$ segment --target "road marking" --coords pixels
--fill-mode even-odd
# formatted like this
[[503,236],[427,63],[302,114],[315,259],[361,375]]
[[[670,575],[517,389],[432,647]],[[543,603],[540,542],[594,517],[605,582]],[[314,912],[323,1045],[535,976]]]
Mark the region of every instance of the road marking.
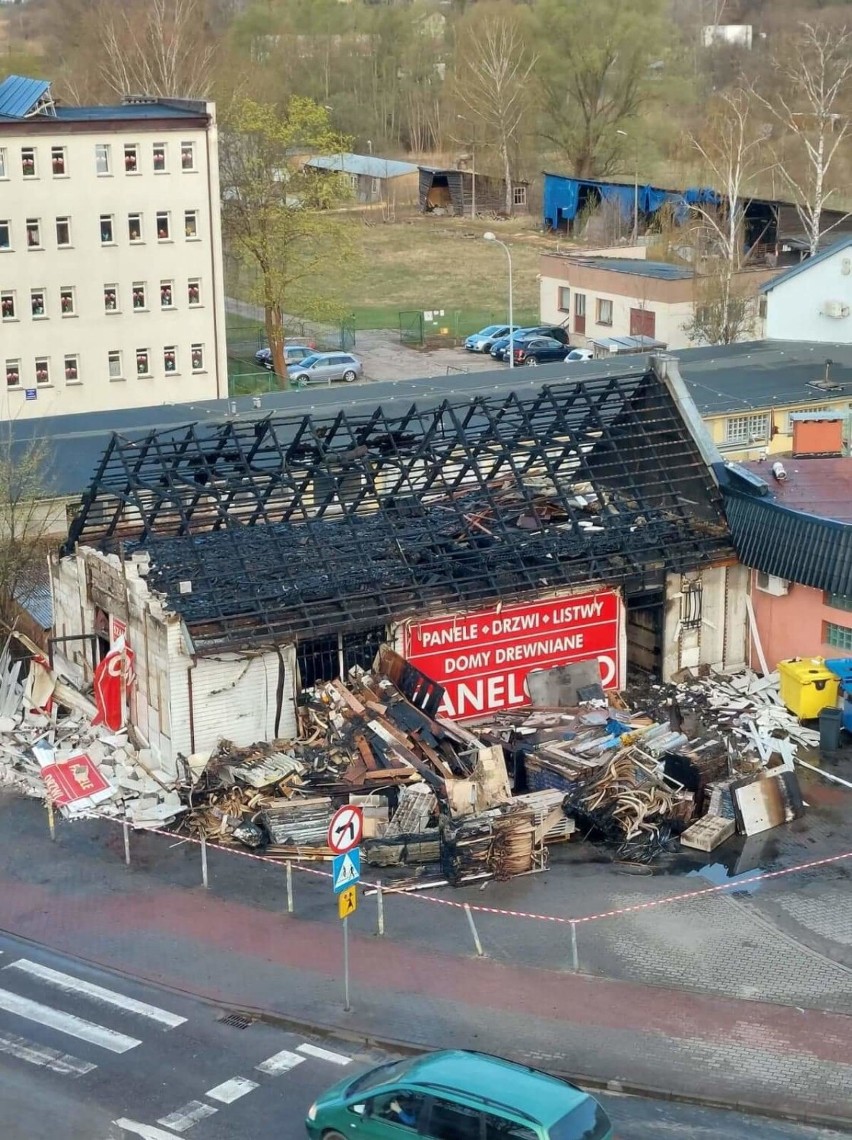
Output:
[[198,1100],[191,1101],[167,1116],[158,1119],[157,1123],[180,1133],[185,1131],[201,1120],[214,1114],[219,1110]]
[[83,1061],[54,1049],[38,1045],[20,1036],[0,1034],[0,1053],[8,1054],[35,1065],[42,1066],[50,1070],[64,1075],[81,1076],[97,1068],[96,1064]]
[[0,1009],[75,1037],[115,1053],[123,1053],[141,1044],[140,1040],[130,1037],[71,1014],[53,1008],[31,1000],[9,991],[0,989]]
[[258,1083],[243,1077],[236,1077],[221,1084],[210,1090],[205,1094],[208,1098],[213,1099],[225,1104],[230,1104],[258,1087]]
[[296,1047],[298,1052],[340,1065],[347,1065],[351,1062],[351,1058],[338,1053],[326,1050],[311,1044],[304,1043]]
[[124,1118],[112,1122],[114,1125],[126,1131],[136,1134],[144,1140],[175,1140],[175,1134],[172,1132],[166,1132],[158,1128],[138,1122]]
[[290,1070],[304,1062],[305,1057],[288,1050],[283,1050],[255,1066],[256,1071],[269,1075],[276,1075]]
[[111,990],[82,980],[40,964],[24,959],[20,959],[5,966],[4,970],[18,970],[48,983],[65,992],[82,994],[94,1000],[158,1022],[172,1028],[176,1027],[186,1022],[185,1018]]

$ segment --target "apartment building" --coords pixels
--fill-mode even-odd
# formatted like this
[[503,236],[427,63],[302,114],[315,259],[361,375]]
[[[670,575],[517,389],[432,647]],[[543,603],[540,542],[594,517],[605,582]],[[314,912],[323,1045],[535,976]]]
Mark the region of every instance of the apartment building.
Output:
[[12,76],[0,83],[0,362],[5,374],[0,419],[30,418],[211,399],[227,394],[227,376],[216,120],[213,103],[133,98],[115,106],[65,107],[54,101],[48,82]]

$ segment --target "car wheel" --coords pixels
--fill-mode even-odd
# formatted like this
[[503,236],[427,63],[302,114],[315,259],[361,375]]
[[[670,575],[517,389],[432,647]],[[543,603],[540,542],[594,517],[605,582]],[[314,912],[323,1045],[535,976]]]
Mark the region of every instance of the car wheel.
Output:
[[538,359],[534,356],[529,356],[524,363],[528,366],[537,366],[539,363]]
[[300,384],[305,384],[309,383],[310,377],[306,374],[302,374],[295,377],[294,378],[295,383]]
[[353,370],[350,369],[343,373],[343,380],[348,383],[355,381],[357,377],[357,373]]
[[334,1130],[330,1130],[332,1131],[327,1131],[322,1134],[322,1140],[346,1140],[346,1138],[340,1133]]

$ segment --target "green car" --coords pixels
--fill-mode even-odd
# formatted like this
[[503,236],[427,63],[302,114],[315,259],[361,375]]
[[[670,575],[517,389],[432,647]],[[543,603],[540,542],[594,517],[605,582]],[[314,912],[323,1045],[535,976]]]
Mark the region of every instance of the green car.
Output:
[[310,1140],[402,1140],[416,1136],[437,1140],[610,1140],[613,1134],[608,1115],[593,1097],[567,1082],[499,1058],[469,1051],[442,1051],[380,1065],[355,1078],[341,1081],[317,1099],[308,1112],[306,1127]]

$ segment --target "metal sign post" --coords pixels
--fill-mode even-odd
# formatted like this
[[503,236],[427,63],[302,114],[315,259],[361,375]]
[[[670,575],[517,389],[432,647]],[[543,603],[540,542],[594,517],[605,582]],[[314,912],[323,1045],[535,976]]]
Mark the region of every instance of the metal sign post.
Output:
[[343,944],[344,966],[344,1012],[350,1012],[349,960],[348,918],[343,918]]
[[361,809],[347,804],[338,810],[332,818],[328,831],[328,846],[335,854],[332,869],[332,887],[338,899],[338,916],[342,920],[343,936],[344,1001],[344,1012],[350,1012],[350,984],[348,919],[357,909],[357,884],[360,880],[360,853],[359,844],[364,830]]

